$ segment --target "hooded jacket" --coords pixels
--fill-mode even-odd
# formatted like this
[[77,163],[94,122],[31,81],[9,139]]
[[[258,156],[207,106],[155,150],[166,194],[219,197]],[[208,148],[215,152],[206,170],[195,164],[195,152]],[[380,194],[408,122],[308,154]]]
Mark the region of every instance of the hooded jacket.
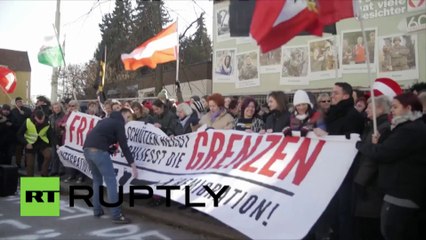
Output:
[[99,121],[96,125],[87,135],[86,139],[84,143],[83,148],[94,148],[98,149],[102,151],[108,152],[110,146],[118,142],[125,157],[128,163],[130,164],[134,162],[134,159],[129,149],[127,142],[127,138],[125,132],[125,122],[121,112],[113,111],[109,117]]

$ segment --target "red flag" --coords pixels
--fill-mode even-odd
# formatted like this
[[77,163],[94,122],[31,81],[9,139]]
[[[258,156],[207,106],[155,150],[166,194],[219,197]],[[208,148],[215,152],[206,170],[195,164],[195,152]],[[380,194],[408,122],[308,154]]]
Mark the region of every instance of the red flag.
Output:
[[358,8],[357,4],[357,0],[317,0],[317,5],[319,12],[320,21],[325,25],[331,24],[336,22],[342,19],[354,17],[356,12]]
[[16,87],[17,80],[16,75],[14,72],[9,69],[10,68],[0,66],[0,86],[4,89],[6,93],[10,94],[13,93]]
[[252,37],[256,40],[262,51],[264,53],[279,47],[284,44],[303,31],[311,33],[313,35],[321,36],[323,31],[324,26],[335,23],[341,19],[346,18],[353,17],[354,13],[353,0],[298,0],[257,0],[254,11],[250,30]]
[[256,40],[262,51],[264,53],[279,47],[287,42],[302,31],[306,31],[316,35],[321,35],[323,26],[318,19],[318,14],[308,8],[307,2],[303,0],[293,1],[295,0],[258,0],[256,3],[250,30],[252,37]]

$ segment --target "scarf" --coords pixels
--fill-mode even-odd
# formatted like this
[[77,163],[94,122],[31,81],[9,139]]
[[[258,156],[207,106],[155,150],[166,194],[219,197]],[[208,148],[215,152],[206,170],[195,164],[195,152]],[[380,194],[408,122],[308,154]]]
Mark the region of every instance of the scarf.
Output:
[[221,108],[215,113],[211,113],[210,119],[212,123],[215,122],[216,119],[221,115],[224,110],[225,109]]
[[399,125],[406,122],[410,121],[414,121],[422,117],[422,113],[418,111],[412,112],[410,111],[409,113],[404,115],[398,116],[393,117],[392,119],[391,126],[391,130],[392,130]]

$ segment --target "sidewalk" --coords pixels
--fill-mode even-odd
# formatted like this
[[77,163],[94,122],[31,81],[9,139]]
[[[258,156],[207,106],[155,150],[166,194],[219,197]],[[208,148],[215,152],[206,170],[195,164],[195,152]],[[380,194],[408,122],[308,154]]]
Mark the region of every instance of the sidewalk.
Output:
[[[224,224],[214,218],[203,213],[190,208],[180,209],[181,204],[172,201],[172,207],[167,207],[163,204],[159,206],[152,206],[148,203],[153,200],[138,199],[135,202],[135,207],[129,207],[127,198],[125,195],[123,206],[124,213],[131,212],[134,214],[139,214],[155,221],[161,222],[165,224],[185,229],[192,232],[203,234],[210,237],[222,239],[249,239],[249,238]],[[65,183],[61,180],[61,193],[68,195],[70,184],[79,185],[75,183]],[[86,181],[80,185],[91,185],[91,180],[86,178]]]

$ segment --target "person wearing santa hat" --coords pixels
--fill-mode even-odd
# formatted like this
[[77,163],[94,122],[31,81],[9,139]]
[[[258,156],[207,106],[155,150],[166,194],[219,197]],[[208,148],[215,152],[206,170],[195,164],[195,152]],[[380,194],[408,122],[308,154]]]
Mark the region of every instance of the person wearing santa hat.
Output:
[[384,141],[379,134],[373,134],[370,142],[358,142],[356,146],[360,153],[379,164],[379,172],[378,183],[384,194],[383,203],[381,213],[381,232],[385,239],[422,239],[419,234],[420,230],[419,215],[425,209],[426,189],[426,141],[424,141],[426,134],[426,125],[422,119],[422,114],[423,108],[417,96],[412,93],[404,93],[394,97],[391,110],[393,116],[390,133]]

